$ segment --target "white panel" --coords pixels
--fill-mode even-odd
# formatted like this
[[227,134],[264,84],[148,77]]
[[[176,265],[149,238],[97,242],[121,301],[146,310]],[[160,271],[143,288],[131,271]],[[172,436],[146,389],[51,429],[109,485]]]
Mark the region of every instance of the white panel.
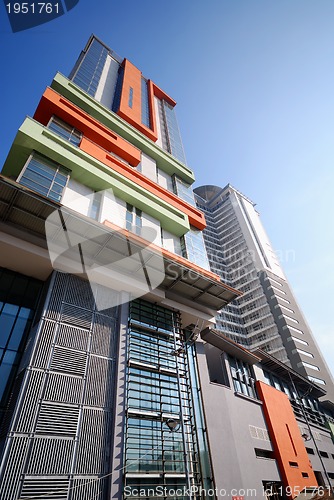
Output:
[[83,185],[72,179],[70,179],[64,193],[63,197],[61,201],[63,205],[72,209],[84,215],[88,215],[91,201],[89,195],[93,194],[93,190]]
[[108,55],[102,72],[95,96],[95,99],[99,101],[99,102],[110,109],[112,108],[113,99],[114,95],[118,72],[118,63],[112,59],[110,55]]
[[173,188],[172,179],[170,175],[160,169],[158,169],[158,184],[172,192],[173,192]]
[[149,178],[155,182],[157,182],[156,165],[156,164],[155,160],[154,160],[144,153],[142,153],[141,162],[141,171],[145,176]]
[[258,244],[261,245],[261,249],[265,256],[269,264],[272,271],[281,278],[285,279],[285,277],[278,260],[273,250],[267,235],[261,222],[258,213],[254,208],[252,204],[245,200],[244,201],[244,207],[250,220],[257,237]]
[[126,210],[126,202],[117,198],[109,191],[105,191],[102,195],[101,206],[99,220],[102,224],[105,220],[112,222],[120,227],[125,228]]
[[163,246],[165,249],[170,251],[176,254],[181,255],[181,249],[180,238],[176,236],[165,230],[163,230]]
[[150,241],[159,246],[161,246],[161,235],[160,222],[156,219],[147,214],[143,213],[142,214],[142,226],[144,230],[143,231],[143,236],[145,239],[145,227],[153,229],[156,233],[155,239],[151,238],[150,237]]

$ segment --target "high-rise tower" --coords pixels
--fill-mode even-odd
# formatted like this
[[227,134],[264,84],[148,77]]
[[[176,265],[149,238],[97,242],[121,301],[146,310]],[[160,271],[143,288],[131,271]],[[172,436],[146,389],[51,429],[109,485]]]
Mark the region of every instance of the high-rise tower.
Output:
[[[206,223],[203,212],[196,207],[191,186],[195,178],[185,159],[174,111],[175,101],[126,59],[121,58],[93,35],[76,63],[69,79],[58,73],[41,98],[33,118],[26,118],[18,131],[0,176],[0,488],[0,500],[46,499],[67,500],[128,500],[151,499],[196,500],[226,496],[235,499],[264,496],[281,500],[285,487],[291,492],[330,483],[334,476],[334,463],[324,464],[320,454],[333,455],[334,407],[318,403],[326,391],[262,351],[250,352],[214,328],[216,314],[241,294],[215,272],[210,270],[202,233]],[[284,421],[277,417],[277,407],[284,407]],[[309,441],[307,449],[302,436],[307,434]],[[321,450],[316,443],[321,433]]]
[[254,203],[230,185],[223,188],[215,186],[203,186],[195,189],[197,205],[205,213],[207,226],[204,232],[205,241],[211,269],[222,277],[226,282],[242,291],[243,295],[221,311],[217,317],[217,328],[234,340],[250,349],[260,348],[270,353],[312,381],[324,387],[332,400],[334,396],[333,379],[294,296],[264,229]]

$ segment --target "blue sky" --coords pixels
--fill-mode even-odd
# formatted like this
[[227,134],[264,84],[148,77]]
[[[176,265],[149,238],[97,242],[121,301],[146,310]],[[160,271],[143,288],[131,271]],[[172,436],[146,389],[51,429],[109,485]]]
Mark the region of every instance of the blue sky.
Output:
[[2,165],[17,129],[26,115],[32,115],[42,93],[58,70],[67,75],[91,33],[95,34],[120,55],[128,58],[178,102],[177,113],[189,165],[196,173],[196,185],[215,184],[223,186],[229,182],[255,202],[273,246],[282,258],[282,265],[295,293],[296,297],[333,372],[334,368],[334,330],[331,314],[334,276],[333,259],[334,237],[332,217],[332,199],[334,183],[334,2],[330,0],[206,0],[171,0],[164,2],[149,0],[80,0],[79,4],[67,14],[45,25],[23,32],[11,33],[4,6],[0,6],[1,76],[1,130],[0,161]]

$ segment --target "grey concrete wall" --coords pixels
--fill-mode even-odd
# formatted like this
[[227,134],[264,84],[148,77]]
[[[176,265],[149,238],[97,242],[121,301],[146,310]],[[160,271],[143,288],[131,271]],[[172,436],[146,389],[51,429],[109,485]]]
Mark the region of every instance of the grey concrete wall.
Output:
[[[251,435],[250,425],[260,429],[266,429],[261,403],[257,400],[235,394],[231,379],[230,386],[210,382],[206,357],[203,343],[198,343],[198,362],[204,408],[207,425],[209,443],[215,482],[218,489],[225,489],[230,496],[232,496],[232,490],[237,490],[240,495],[244,494],[245,500],[249,498],[261,498],[263,494],[262,481],[280,481],[276,460],[256,458],[255,448],[267,450],[272,450],[272,446],[269,440],[255,438]],[[217,348],[217,355],[219,359],[220,352]],[[213,358],[213,353],[211,349],[211,358]]]

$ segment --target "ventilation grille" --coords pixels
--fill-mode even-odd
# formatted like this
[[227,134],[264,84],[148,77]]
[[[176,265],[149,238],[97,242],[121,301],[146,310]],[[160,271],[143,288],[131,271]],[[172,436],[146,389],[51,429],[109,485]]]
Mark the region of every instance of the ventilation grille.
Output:
[[68,275],[68,284],[65,295],[64,301],[70,304],[77,305],[87,309],[93,310],[95,301],[93,296],[89,282],[72,275]]
[[27,472],[29,474],[69,474],[70,472],[71,461],[73,452],[74,442],[75,440],[51,438],[38,437],[33,439],[32,449]]
[[115,322],[108,317],[106,317],[100,314],[95,314],[92,338],[91,353],[97,354],[108,357],[112,356],[114,349],[114,345],[115,341],[114,336],[115,326],[116,328]]
[[18,418],[16,423],[14,426],[14,430],[18,432],[25,432],[29,433],[32,432],[37,411],[36,400],[40,399],[40,396],[42,389],[44,373],[40,371],[31,371],[28,375],[27,387],[26,385],[24,400],[21,405]]
[[[319,432],[314,430],[314,428],[312,428],[312,435],[314,439],[314,440],[321,441],[322,441],[322,436]],[[304,427],[300,425],[298,425],[299,429],[301,433],[301,435],[305,434],[309,435],[310,433],[308,427]],[[331,443],[331,438],[330,441]]]
[[105,496],[105,491],[107,491],[107,479],[93,478],[95,479],[74,479],[72,483],[72,488],[71,493],[69,499],[72,500],[104,500]]
[[[107,481],[97,479],[110,471],[110,461],[113,413],[111,407],[113,402],[115,341],[118,308],[111,308],[102,312],[94,312],[94,301],[89,284],[80,278],[55,272],[55,279],[51,281],[52,289],[48,305],[40,324],[39,339],[30,367],[23,380],[22,407],[15,410],[17,423],[9,428],[10,432],[27,433],[26,437],[14,437],[9,440],[7,457],[1,480],[0,500],[12,500],[19,497],[26,498],[37,496],[43,500],[50,492],[60,489],[64,490],[51,497],[57,500],[102,500],[107,490]],[[94,293],[108,305],[110,297],[110,290],[96,285]],[[68,477],[74,470],[77,475],[72,482],[80,487],[73,489]]]
[[72,403],[77,404],[81,403],[82,398],[83,378],[67,375],[59,373],[50,372],[48,378],[44,399],[53,401],[57,402],[58,401],[66,403]]
[[69,347],[81,351],[87,351],[88,347],[89,331],[76,328],[66,325],[60,324],[56,338],[56,344],[65,347]]
[[56,323],[52,321],[44,320],[41,328],[39,340],[38,345],[33,363],[34,367],[47,368],[49,363],[52,344],[54,340],[56,325]]
[[72,325],[80,327],[89,330],[92,322],[92,318],[93,314],[92,312],[69,304],[64,303],[62,309],[61,318],[61,322],[68,323]]
[[50,404],[51,403],[42,403],[37,424],[36,431],[46,434],[51,434],[74,435],[76,434],[79,415],[79,409],[67,406]]
[[16,403],[18,399],[22,383],[25,374],[22,370],[15,380],[12,391],[9,398],[8,402],[4,411],[0,416],[1,425],[0,428],[0,437],[3,439],[6,435],[10,426]]
[[16,479],[20,477],[27,454],[29,441],[28,437],[18,437],[12,439],[10,442],[11,446],[4,475],[1,477],[0,486],[0,496],[1,500],[12,500],[18,498],[19,481]]
[[112,362],[108,359],[95,356],[91,356],[90,359],[87,376],[87,384],[84,404],[91,406],[96,406],[103,407],[110,406],[112,402],[111,400],[112,390]]
[[83,412],[77,459],[75,473],[78,474],[100,474],[107,471],[110,460],[109,456],[110,452],[109,436],[111,425],[111,413],[95,409],[84,409]]
[[53,285],[52,292],[50,300],[49,305],[45,314],[45,317],[54,320],[58,320],[61,309],[64,292],[67,286],[68,276],[65,274],[57,272],[55,275],[55,279]]
[[68,349],[62,348],[57,346],[54,350],[51,365],[52,370],[72,373],[83,376],[85,371],[86,359],[87,357],[85,353],[82,353]]
[[53,478],[51,477],[47,478],[43,477],[26,477],[25,479],[20,497],[23,498],[37,497],[43,500],[49,498],[53,500],[67,500],[67,493],[69,485],[69,480],[66,478],[62,479],[57,477]]
[[268,431],[266,429],[257,427],[250,425],[249,424],[250,433],[252,437],[253,438],[268,441],[270,441],[270,439]]
[[92,284],[92,289],[94,289],[94,294],[98,306],[98,310],[104,315],[110,317],[117,317],[118,313],[118,307],[110,307],[110,304],[119,304],[119,292],[116,292],[108,287],[104,287],[100,285]]
[[27,340],[26,344],[21,360],[19,368],[19,372],[21,372],[26,369],[29,365],[30,364],[32,351],[38,328],[38,324],[36,324],[30,331]]

